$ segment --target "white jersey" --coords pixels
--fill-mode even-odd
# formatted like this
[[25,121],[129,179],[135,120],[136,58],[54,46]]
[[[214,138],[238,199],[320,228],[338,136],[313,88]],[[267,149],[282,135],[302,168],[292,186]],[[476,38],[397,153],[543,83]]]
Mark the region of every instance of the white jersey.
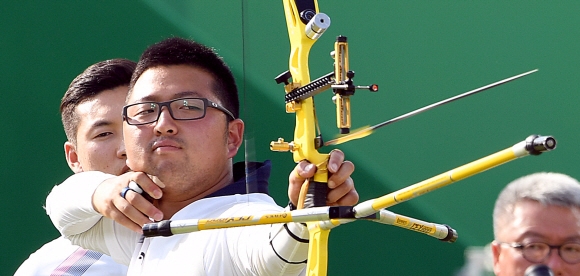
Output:
[[29,257],[18,269],[14,275],[19,276],[45,275],[58,276],[64,275],[73,276],[115,276],[126,275],[128,267],[116,263],[108,256],[98,252],[87,250],[73,244],[69,241],[61,237],[46,244],[29,256]]
[[[126,264],[130,262],[128,275],[294,275],[298,275],[304,272],[308,251],[308,243],[294,239],[288,232],[301,239],[308,239],[308,230],[304,226],[295,223],[270,225],[254,226],[202,231],[165,237],[146,238],[141,242],[136,242],[140,238],[138,234],[127,229],[109,219],[101,217],[92,208],[90,201],[91,191],[84,190],[98,185],[87,185],[86,181],[103,180],[106,176],[92,173],[76,174],[54,189],[47,199],[46,209],[53,222],[65,237],[69,238],[75,244],[110,255],[117,262]],[[284,210],[275,204],[272,198],[265,194],[234,195],[206,198],[195,201],[176,213],[170,220],[214,218],[278,212]],[[77,195],[74,200],[65,200],[73,189],[84,189],[73,194]],[[79,181],[86,184],[78,185]]]
[[[277,251],[289,261],[298,261],[294,265],[283,261],[274,251],[270,242],[280,233],[286,234],[285,229],[279,225],[263,225],[257,226],[202,231],[165,237],[146,238],[135,251],[131,263],[128,275],[268,275],[297,275],[305,268],[305,263],[299,262],[306,260],[307,250],[292,252]],[[172,220],[181,220],[191,218],[218,218],[276,212],[282,211],[281,207],[275,205],[269,196],[262,194],[252,194],[248,195],[239,195],[202,199],[189,205],[174,215]]]

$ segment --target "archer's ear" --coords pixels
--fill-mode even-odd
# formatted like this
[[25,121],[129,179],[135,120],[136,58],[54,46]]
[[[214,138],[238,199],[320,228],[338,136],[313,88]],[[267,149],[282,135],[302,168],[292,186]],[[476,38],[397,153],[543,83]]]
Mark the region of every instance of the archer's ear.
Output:
[[77,154],[75,145],[69,141],[68,141],[64,143],[64,145],[65,157],[69,166],[74,173],[78,173],[83,171],[82,166],[79,161],[78,158],[78,154]]
[[241,119],[236,119],[228,123],[228,138],[227,143],[228,157],[233,158],[237,153],[243,141],[244,123]]

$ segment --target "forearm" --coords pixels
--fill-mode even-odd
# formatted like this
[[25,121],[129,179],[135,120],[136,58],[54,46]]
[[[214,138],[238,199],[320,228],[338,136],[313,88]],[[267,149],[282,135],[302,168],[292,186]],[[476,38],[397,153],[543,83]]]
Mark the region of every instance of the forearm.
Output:
[[140,235],[124,227],[105,217],[103,217],[88,230],[82,233],[64,237],[70,240],[72,244],[76,245],[111,256],[117,263],[128,265]]
[[57,186],[56,185],[46,199],[46,211],[54,225],[64,237],[70,240],[72,244],[78,245],[84,248],[103,253],[112,257],[116,262],[128,265],[134,248],[139,235],[103,216],[96,211],[93,206],[92,201],[93,194],[96,188],[104,181],[115,176],[100,172],[93,171],[75,174]]
[[239,234],[228,235],[229,239],[228,243],[232,246],[229,250],[234,250],[232,255],[237,257],[236,262],[241,271],[248,269],[245,264],[249,264],[252,275],[297,275],[305,269],[308,255],[309,238],[309,234],[306,226],[298,223],[263,225],[228,229]]
[[96,224],[103,216],[94,210],[92,203],[92,196],[97,186],[103,181],[114,176],[100,172],[92,171],[94,172],[85,172],[76,174],[70,177],[59,185],[54,187],[48,196],[46,202],[46,211],[54,225],[62,235],[67,236],[75,235],[86,231]]
[[306,226],[298,223],[288,223],[286,224],[281,224],[273,225],[271,233],[270,248],[265,250],[265,264],[267,264],[267,272],[271,273],[275,273],[279,275],[297,275],[305,269],[308,256],[309,239],[309,233]]

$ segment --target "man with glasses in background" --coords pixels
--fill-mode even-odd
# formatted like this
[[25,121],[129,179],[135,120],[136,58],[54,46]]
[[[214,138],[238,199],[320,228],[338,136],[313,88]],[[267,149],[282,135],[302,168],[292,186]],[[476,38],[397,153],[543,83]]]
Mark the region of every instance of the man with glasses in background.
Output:
[[553,271],[554,275],[580,275],[580,183],[571,177],[563,174],[542,172],[529,175],[517,179],[506,186],[499,195],[495,204],[493,216],[494,238],[492,245],[493,262],[495,274],[499,276],[523,276],[527,268],[536,264],[545,264]]

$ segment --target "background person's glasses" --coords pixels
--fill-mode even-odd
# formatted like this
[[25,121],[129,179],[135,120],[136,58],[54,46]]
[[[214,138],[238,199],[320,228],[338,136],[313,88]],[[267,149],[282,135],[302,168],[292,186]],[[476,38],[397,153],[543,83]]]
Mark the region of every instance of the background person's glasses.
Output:
[[236,119],[231,112],[220,105],[205,98],[181,98],[163,102],[144,102],[127,105],[123,107],[123,119],[130,125],[140,125],[152,123],[158,120],[163,106],[166,106],[172,118],[176,120],[196,120],[205,117],[207,107],[215,108],[223,112],[233,119]]
[[524,258],[530,262],[535,263],[540,263],[546,260],[549,256],[551,252],[554,248],[558,249],[558,253],[561,258],[566,262],[570,264],[575,264],[580,263],[580,243],[568,243],[561,245],[556,246],[554,245],[549,245],[545,243],[536,242],[524,244],[516,243],[508,243],[500,242],[500,244],[504,244],[516,249],[520,250]]

